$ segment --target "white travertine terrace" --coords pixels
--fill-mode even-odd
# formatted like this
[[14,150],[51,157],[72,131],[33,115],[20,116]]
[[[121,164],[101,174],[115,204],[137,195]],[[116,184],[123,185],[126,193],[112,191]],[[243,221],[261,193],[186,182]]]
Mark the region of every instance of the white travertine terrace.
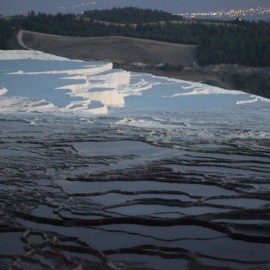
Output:
[[[97,114],[107,114],[115,108],[155,110],[159,111],[162,107],[169,110],[217,108],[227,107],[234,108],[238,105],[245,106],[251,106],[255,103],[262,102],[269,102],[268,99],[247,94],[240,91],[227,90],[205,84],[153,76],[148,74],[136,73],[132,74],[128,71],[113,69],[113,63],[75,61],[33,50],[9,51],[0,51],[0,61],[2,60],[3,66],[0,70],[2,77],[0,92],[0,99],[1,111],[21,111],[30,112],[34,111],[67,112]],[[22,58],[29,60],[21,62]],[[206,100],[204,96],[209,96]]]
[[[30,50],[8,50],[10,51],[4,50],[0,50],[0,60],[18,60],[23,59],[42,60],[49,60],[68,61],[72,61],[67,58],[53,55],[51,54],[44,53],[40,51]],[[78,61],[80,60],[75,60]]]
[[1,88],[0,86],[0,96],[5,94],[9,91],[5,88]]

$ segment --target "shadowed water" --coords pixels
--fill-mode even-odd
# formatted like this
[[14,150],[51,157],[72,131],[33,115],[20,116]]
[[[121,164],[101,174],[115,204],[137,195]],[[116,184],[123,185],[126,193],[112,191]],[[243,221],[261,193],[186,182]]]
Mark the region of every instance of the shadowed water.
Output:
[[[1,266],[4,270],[9,264],[15,269],[49,269],[50,267],[72,269],[80,265],[86,269],[166,269],[170,264],[170,269],[218,269],[249,269],[253,266],[268,270],[270,241],[269,224],[269,178],[270,172],[269,139],[248,139],[240,141],[236,139],[209,141],[206,145],[200,141],[191,142],[179,137],[179,133],[171,134],[172,145],[162,142],[164,130],[155,130],[155,138],[152,129],[111,125],[111,123],[121,121],[115,117],[92,119],[90,123],[74,116],[38,115],[26,115],[6,114],[0,118],[1,127],[0,167],[1,217],[1,233],[0,244]],[[28,126],[34,119],[36,126]],[[106,156],[103,149],[108,149]]]

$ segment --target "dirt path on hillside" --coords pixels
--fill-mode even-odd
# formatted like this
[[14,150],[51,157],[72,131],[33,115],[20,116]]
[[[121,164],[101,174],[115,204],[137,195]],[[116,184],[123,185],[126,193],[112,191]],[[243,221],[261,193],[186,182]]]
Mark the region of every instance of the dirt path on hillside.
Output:
[[20,30],[17,35],[17,41],[22,48],[29,50],[31,50],[31,48],[30,48],[24,44],[23,39],[23,35],[24,31],[22,30]]

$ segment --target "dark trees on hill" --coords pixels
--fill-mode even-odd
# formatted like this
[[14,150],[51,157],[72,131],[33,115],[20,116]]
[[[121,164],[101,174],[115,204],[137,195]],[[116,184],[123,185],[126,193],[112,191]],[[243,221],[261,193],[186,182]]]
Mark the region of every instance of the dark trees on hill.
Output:
[[0,19],[0,49],[5,50],[6,48],[7,50],[9,46],[8,41],[12,34],[12,28],[11,24],[3,19]]
[[178,21],[183,19],[182,17],[177,15],[173,15],[170,13],[158,10],[144,9],[137,8],[133,7],[127,7],[125,8],[117,8],[102,10],[98,10],[88,11],[84,12],[84,16],[97,20],[105,21],[114,23],[125,24],[152,23],[150,22],[165,21],[174,20]]

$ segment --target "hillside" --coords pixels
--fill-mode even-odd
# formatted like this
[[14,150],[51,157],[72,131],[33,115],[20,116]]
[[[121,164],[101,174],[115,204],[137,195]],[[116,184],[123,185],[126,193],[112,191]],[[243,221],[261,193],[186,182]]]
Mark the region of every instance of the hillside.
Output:
[[104,37],[72,37],[44,34],[27,31],[23,31],[23,36],[22,38],[25,45],[30,48],[71,58],[89,60],[93,59],[98,60],[107,60],[119,64],[143,63],[152,66],[162,64],[166,64],[174,67],[185,66],[192,66],[196,61],[196,46],[190,45],[185,45],[149,40],[125,37],[114,36]]

